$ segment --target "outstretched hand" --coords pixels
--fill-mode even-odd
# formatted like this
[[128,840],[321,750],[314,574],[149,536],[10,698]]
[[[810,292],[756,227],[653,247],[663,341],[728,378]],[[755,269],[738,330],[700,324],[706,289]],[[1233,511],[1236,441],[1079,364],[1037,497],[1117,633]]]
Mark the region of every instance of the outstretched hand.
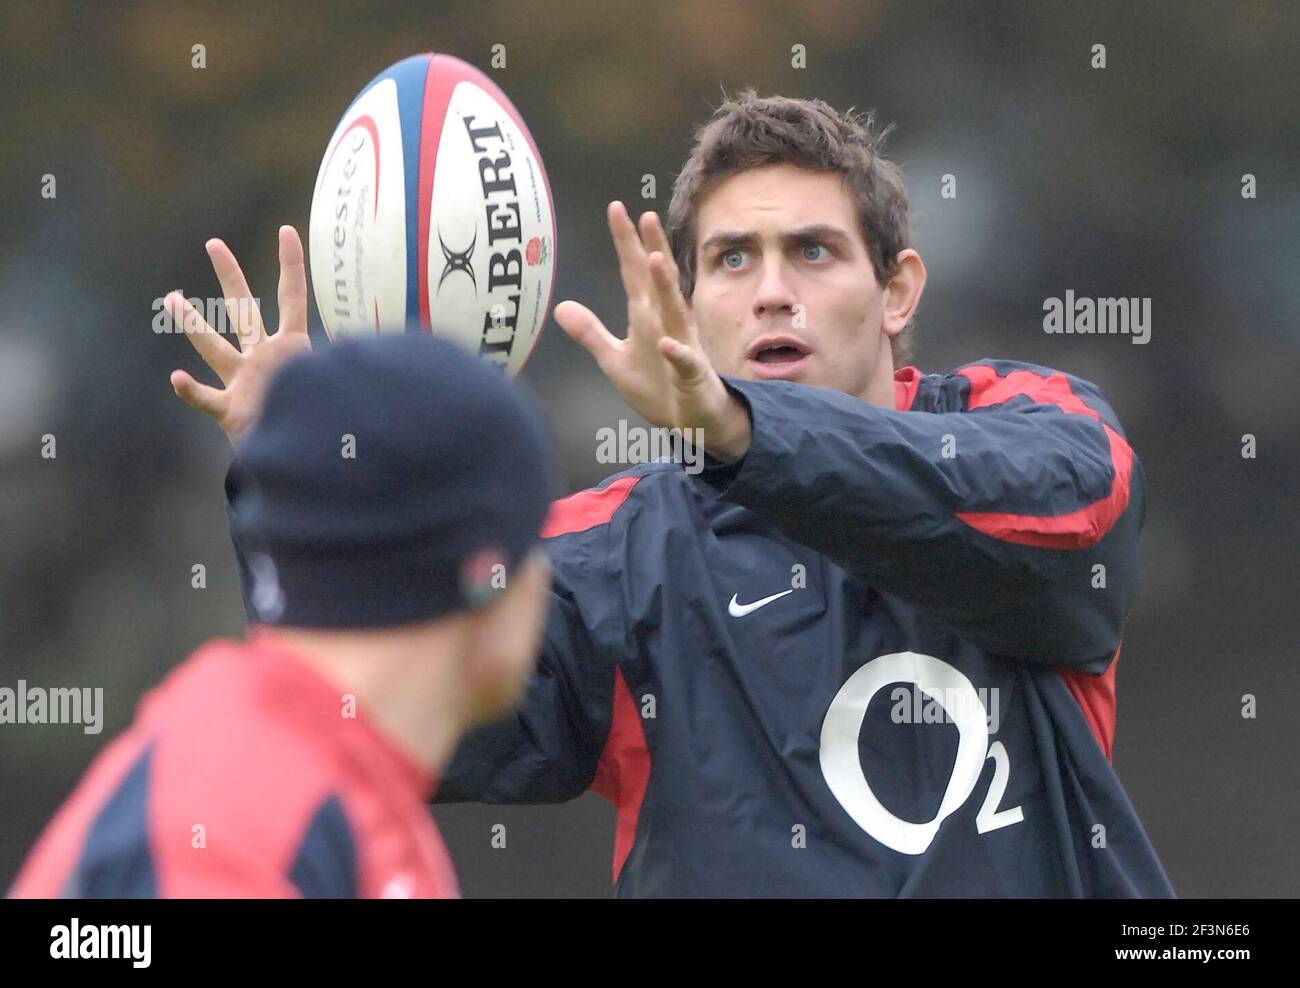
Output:
[[639,234],[621,201],[609,204],[607,216],[628,304],[628,328],[625,338],[615,337],[589,308],[573,300],[562,301],[555,309],[555,318],[567,334],[591,353],[602,371],[632,408],[654,425],[701,431],[704,447],[717,458],[737,460],[748,450],[751,425],[743,404],[729,392],[703,350],[691,311],[681,292],[678,272],[660,219],[653,211],[641,215]]
[[219,239],[208,240],[206,247],[224,294],[227,312],[240,342],[239,347],[212,328],[181,292],[169,292],[164,301],[165,308],[224,386],[222,389],[199,383],[186,370],[174,370],[169,378],[175,393],[190,405],[215,419],[234,444],[247,432],[260,413],[267,386],[275,371],[288,359],[311,348],[307,327],[307,287],[302,243],[295,228],[283,225],[279,231],[280,280],[278,289],[280,328],[274,336],[268,334],[243,272],[229,247]]

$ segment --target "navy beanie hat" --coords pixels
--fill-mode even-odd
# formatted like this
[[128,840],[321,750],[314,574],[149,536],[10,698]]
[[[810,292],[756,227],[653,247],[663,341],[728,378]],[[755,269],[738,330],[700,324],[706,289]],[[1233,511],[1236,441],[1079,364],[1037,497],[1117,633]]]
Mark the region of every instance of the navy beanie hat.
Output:
[[238,447],[227,480],[232,530],[246,557],[250,609],[261,623],[293,627],[370,628],[417,622],[481,605],[506,584],[514,567],[538,541],[552,492],[543,428],[537,410],[502,373],[451,342],[425,333],[406,333],[336,343],[288,361],[270,383],[262,415]]

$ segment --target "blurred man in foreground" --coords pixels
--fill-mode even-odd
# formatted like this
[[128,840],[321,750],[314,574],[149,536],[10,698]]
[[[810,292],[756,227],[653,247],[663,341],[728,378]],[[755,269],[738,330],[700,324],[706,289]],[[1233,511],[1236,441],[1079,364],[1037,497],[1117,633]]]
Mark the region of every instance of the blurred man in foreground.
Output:
[[228,482],[232,522],[252,549],[253,593],[262,619],[244,641],[210,641],[143,699],[132,727],[104,750],[33,850],[11,894],[18,897],[456,897],[457,879],[426,805],[466,728],[506,712],[519,698],[535,661],[546,605],[550,569],[537,541],[549,498],[542,435],[536,414],[496,372],[450,343],[422,335],[380,337],[294,357],[271,380],[264,413],[239,444]]

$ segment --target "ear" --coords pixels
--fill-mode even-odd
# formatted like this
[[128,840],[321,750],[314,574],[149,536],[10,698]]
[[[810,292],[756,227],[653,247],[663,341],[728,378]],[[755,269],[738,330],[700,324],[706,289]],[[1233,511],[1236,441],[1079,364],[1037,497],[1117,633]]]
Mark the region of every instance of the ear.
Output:
[[891,337],[903,330],[912,318],[919,303],[926,281],[926,270],[918,251],[908,248],[897,254],[895,274],[884,287],[882,302],[882,330]]

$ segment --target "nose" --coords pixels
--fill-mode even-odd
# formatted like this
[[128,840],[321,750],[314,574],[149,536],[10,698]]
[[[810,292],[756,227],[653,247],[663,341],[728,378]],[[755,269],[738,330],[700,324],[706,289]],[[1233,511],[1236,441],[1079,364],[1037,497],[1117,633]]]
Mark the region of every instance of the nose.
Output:
[[753,300],[754,315],[759,318],[769,318],[779,315],[793,315],[795,305],[797,300],[790,285],[788,268],[784,257],[778,255],[765,258],[760,282]]

